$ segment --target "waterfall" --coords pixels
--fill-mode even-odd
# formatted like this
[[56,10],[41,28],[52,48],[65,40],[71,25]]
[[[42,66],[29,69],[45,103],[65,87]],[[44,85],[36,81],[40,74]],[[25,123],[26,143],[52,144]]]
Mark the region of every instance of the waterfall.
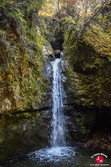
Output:
[[51,125],[52,129],[50,137],[50,141],[51,147],[42,148],[42,149],[36,151],[29,154],[28,155],[30,159],[35,160],[40,162],[40,166],[41,166],[41,162],[46,163],[51,163],[51,166],[53,166],[52,163],[54,163],[54,165],[59,162],[65,161],[65,163],[75,156],[75,152],[74,148],[70,147],[66,145],[66,130],[67,132],[66,123],[66,117],[65,117],[63,112],[64,110],[63,98],[65,97],[65,93],[62,85],[61,66],[61,59],[63,54],[61,51],[60,56],[60,58],[56,58],[53,62],[51,62],[53,71],[53,75],[52,94],[52,99],[53,103],[52,112],[52,118]]
[[65,134],[65,118],[63,112],[64,105],[63,104],[63,94],[64,92],[62,87],[61,76],[61,70],[60,66],[61,62],[61,58],[58,58],[54,60],[53,65],[53,81],[52,96],[53,100],[52,117],[52,123],[51,121],[52,126],[51,141],[51,146],[54,147],[60,146],[64,146],[66,145]]

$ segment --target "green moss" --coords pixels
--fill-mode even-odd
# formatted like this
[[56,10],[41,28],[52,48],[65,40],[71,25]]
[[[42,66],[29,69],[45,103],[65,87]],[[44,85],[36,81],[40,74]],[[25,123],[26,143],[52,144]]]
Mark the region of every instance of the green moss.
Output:
[[66,59],[68,63],[67,74],[68,79],[68,83],[72,89],[74,97],[74,101],[79,104],[86,105],[84,106],[95,105],[100,106],[107,105],[107,106],[111,105],[110,97],[111,89],[110,85],[111,81],[111,74],[110,76],[111,68],[111,42],[110,37],[111,39],[111,33],[109,24],[110,20],[110,14],[111,16],[110,12],[109,14],[105,16],[100,18],[96,18],[92,24],[84,29],[84,32],[80,33],[81,29],[80,28],[78,32],[78,26],[75,25],[69,21],[70,22],[65,22],[64,26],[67,28],[67,32],[65,33],[64,52],[64,59]]
[[[0,61],[0,81],[2,85],[1,89],[1,93],[4,96],[0,99],[2,104],[6,106],[5,101],[5,99],[8,99],[8,103],[11,103],[11,111],[20,110],[22,111],[28,109],[32,108],[32,104],[34,103],[38,103],[40,105],[43,99],[44,93],[46,93],[46,88],[47,80],[44,75],[43,69],[44,67],[44,62],[43,47],[48,42],[44,39],[43,35],[38,33],[37,24],[35,25],[37,26],[34,25],[36,20],[38,19],[37,16],[31,20],[29,20],[29,16],[25,14],[25,8],[19,8],[19,5],[17,8],[13,9],[13,5],[12,8],[7,8],[7,13],[3,7],[3,11],[5,20],[2,20],[1,29],[0,31],[2,38],[0,49],[0,56],[1,54]],[[30,7],[33,9],[35,3]],[[9,110],[6,110],[2,112],[6,112]],[[12,20],[13,24],[10,24]],[[4,6],[6,5],[5,3]]]
[[83,134],[86,134],[88,132],[88,128],[84,125],[84,121],[82,119],[82,115],[80,119],[80,117],[76,117],[75,119],[77,123],[78,124],[80,129]]
[[84,36],[87,43],[94,47],[96,51],[100,54],[102,55],[100,56],[106,56],[106,58],[111,58],[111,47],[110,49],[111,43],[111,31],[109,32],[105,32],[103,28],[101,28],[101,26],[96,25],[92,25],[92,27],[91,28],[87,30],[87,34],[85,35]]

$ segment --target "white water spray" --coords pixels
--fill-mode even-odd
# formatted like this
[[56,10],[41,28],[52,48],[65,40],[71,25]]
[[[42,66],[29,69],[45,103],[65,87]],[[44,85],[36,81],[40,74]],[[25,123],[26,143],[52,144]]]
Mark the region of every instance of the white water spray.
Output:
[[[28,155],[30,159],[37,160],[41,163],[42,162],[55,162],[53,163],[64,161],[68,162],[67,161],[74,156],[75,156],[75,152],[73,148],[66,145],[66,126],[65,121],[66,123],[65,117],[63,111],[64,107],[63,103],[64,93],[65,93],[63,87],[62,88],[61,66],[61,58],[58,58],[54,60],[52,64],[53,70],[53,78],[52,97],[53,102],[52,115],[52,119],[51,123],[52,127],[52,131],[50,139],[51,148],[44,148],[31,153]],[[61,51],[60,57],[62,57],[63,53]]]
[[63,93],[64,93],[61,82],[61,70],[60,66],[61,60],[59,57],[59,59],[55,59],[55,61],[53,63],[53,88],[52,92],[53,100],[53,106],[52,111],[53,115],[52,122],[52,127],[51,142],[51,146],[54,147],[60,146],[64,146],[66,145],[65,128],[65,118],[63,112]]

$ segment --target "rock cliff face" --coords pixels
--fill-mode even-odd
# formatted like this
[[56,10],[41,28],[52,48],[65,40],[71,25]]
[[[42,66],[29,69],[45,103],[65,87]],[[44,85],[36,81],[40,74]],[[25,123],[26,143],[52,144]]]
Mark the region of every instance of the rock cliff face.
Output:
[[[104,9],[94,21],[82,31],[80,27],[75,22],[71,17],[66,17],[61,19],[56,17],[46,17],[38,16],[35,11],[25,12],[28,10],[26,6],[6,6],[2,5],[0,8],[2,13],[1,17],[0,38],[0,114],[5,114],[17,111],[27,111],[27,110],[43,108],[49,106],[48,100],[51,93],[51,73],[50,60],[53,60],[54,56],[53,48],[57,57],[60,56],[60,50],[63,50],[64,54],[63,59],[64,59],[62,67],[63,69],[62,81],[66,92],[66,97],[64,98],[65,112],[67,116],[67,124],[69,131],[69,137],[77,141],[84,141],[92,132],[92,136],[95,129],[100,132],[102,127],[104,134],[108,135],[111,125],[111,116],[110,112],[111,104],[111,29],[110,25],[111,21],[111,5],[107,6],[107,10]],[[44,129],[46,128],[46,134],[44,140],[46,143],[48,132],[48,128],[51,114],[45,115],[46,123]],[[4,138],[7,132],[5,132],[0,140],[2,146]],[[16,142],[15,135],[10,137],[10,138]],[[41,130],[39,135],[41,140],[43,131]],[[43,119],[39,123],[44,125],[45,120]],[[35,122],[39,120],[37,115]],[[24,132],[24,127],[20,130]],[[3,124],[6,122],[3,118]],[[9,141],[10,144],[10,139],[5,139]],[[34,137],[35,135],[35,128],[34,130]],[[12,149],[16,151],[16,148]],[[26,133],[25,137],[27,137]]]
[[77,32],[78,27],[69,21],[69,26],[66,28],[68,29],[66,33],[65,32],[64,53],[64,59],[67,59],[68,64],[67,69],[68,82],[72,89],[74,94],[76,104],[77,103],[82,104],[86,106],[93,105],[100,107],[103,106],[111,106],[111,84],[110,86],[111,80],[111,50],[110,45],[111,47],[111,42],[110,37],[111,39],[110,26],[111,16],[110,12],[111,10],[111,6],[109,5],[107,10],[108,11],[104,13],[104,17],[100,12],[100,15],[96,17],[94,21],[82,31],[80,30]]
[[49,55],[53,56],[53,49],[49,43],[44,37],[43,28],[42,31],[37,21],[38,19],[37,14],[31,17],[25,13],[25,7],[21,11],[19,6],[14,10],[13,6],[1,6],[1,11],[2,15],[1,16],[0,39],[0,114],[10,112],[17,110],[26,110],[35,108],[39,108],[41,103],[42,108],[45,104],[42,103],[43,99],[47,97],[47,84],[48,80],[46,70],[47,72],[46,66],[49,62]]
[[[110,3],[107,7],[107,10],[104,8],[102,12],[97,16],[89,26],[86,26],[82,31],[79,25],[75,24],[73,19],[67,17],[67,18],[62,19],[62,23],[65,34],[64,39],[65,40],[63,45],[64,51],[64,55],[63,59],[65,60],[65,66],[66,70],[63,74],[68,77],[65,85],[67,97],[66,100],[66,107],[65,111],[68,116],[69,114],[70,120],[68,125],[69,127],[69,132],[73,139],[79,141],[77,140],[93,137],[92,142],[95,148],[100,148],[99,145],[94,142],[95,138],[98,140],[98,144],[99,143],[104,140],[99,140],[96,138],[99,138],[107,136],[107,140],[108,142],[111,134],[111,128],[110,130],[111,124],[110,120],[111,118],[111,83],[111,43],[111,29],[110,25],[111,19],[111,6]],[[111,150],[111,144],[107,143],[104,149],[108,149]],[[88,145],[92,146],[91,142],[89,142]],[[105,144],[103,141],[103,145]]]
[[60,50],[62,51],[63,49],[63,45],[62,47],[64,40],[63,30],[61,26],[61,19],[57,16],[47,17],[49,16],[45,17],[41,17],[41,15],[39,18],[41,26],[43,23],[45,26],[45,32],[44,30],[45,35],[47,38],[47,39],[51,45],[54,50]]
[[16,114],[12,114],[0,117],[0,129],[1,133],[0,138],[0,164],[2,165],[3,162],[12,159],[22,158],[27,154],[30,152],[46,147],[49,143],[48,142],[49,135],[49,131],[51,115],[51,111],[49,110],[42,110],[42,112],[24,112],[20,112]]

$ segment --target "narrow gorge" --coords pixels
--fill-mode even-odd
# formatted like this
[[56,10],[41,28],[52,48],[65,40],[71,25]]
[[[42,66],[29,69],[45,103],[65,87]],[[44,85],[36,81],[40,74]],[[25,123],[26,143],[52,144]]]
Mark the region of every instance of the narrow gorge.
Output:
[[[107,0],[103,1],[98,0],[94,1],[90,0],[70,0],[66,1],[38,0],[14,1],[6,0],[0,2],[0,167],[55,167],[87,167],[100,164],[110,166],[111,164],[111,2]],[[100,161],[97,160],[99,156]]]

